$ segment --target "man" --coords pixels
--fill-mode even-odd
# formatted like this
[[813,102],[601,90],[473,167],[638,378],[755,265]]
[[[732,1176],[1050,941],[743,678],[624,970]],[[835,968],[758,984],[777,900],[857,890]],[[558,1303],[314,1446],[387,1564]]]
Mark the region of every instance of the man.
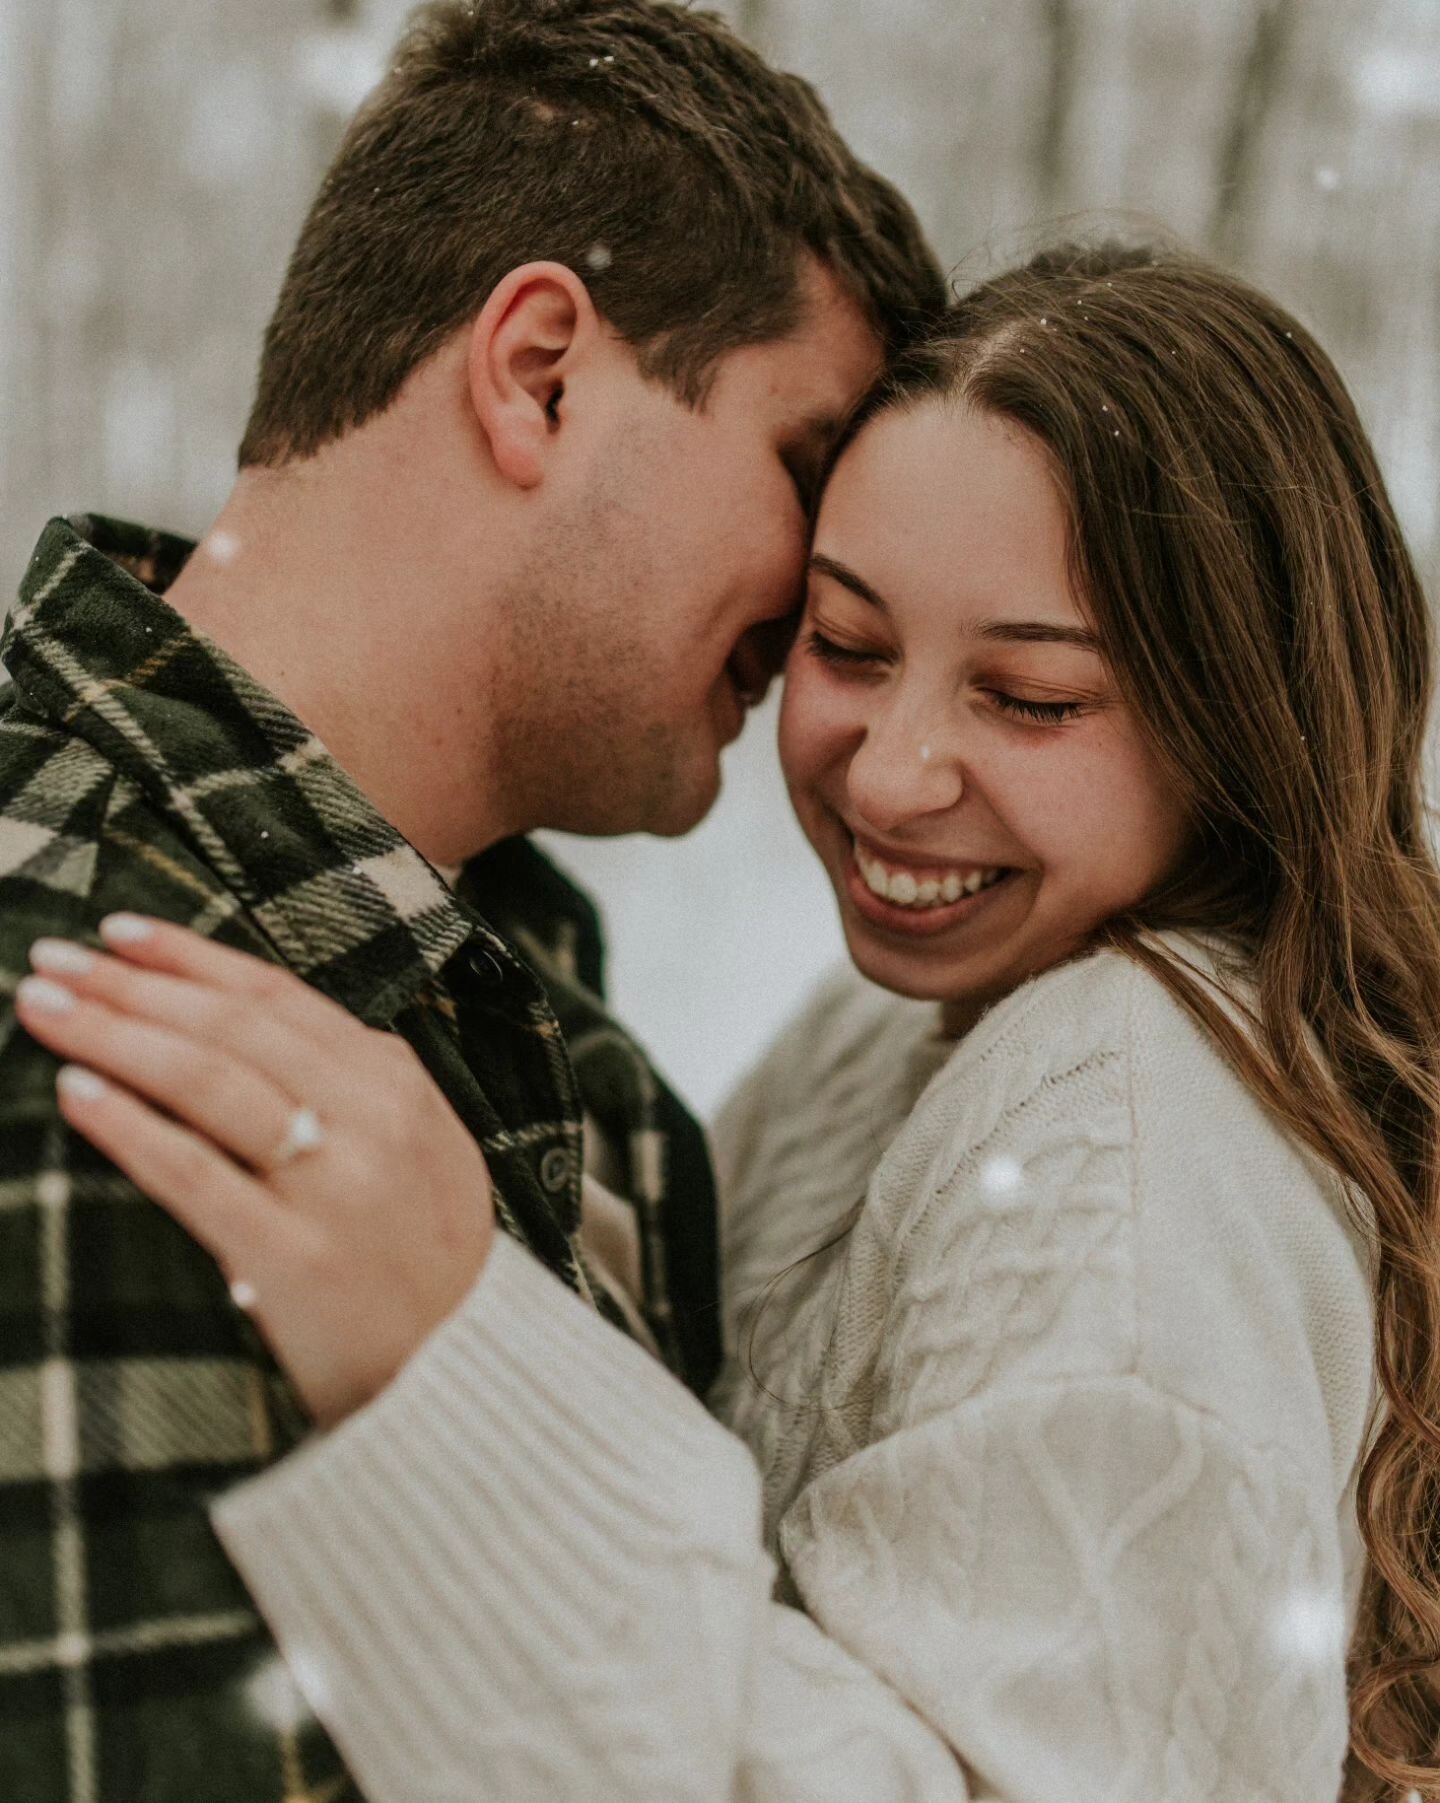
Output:
[[810,495],[838,422],[894,349],[944,301],[942,280],[903,201],[848,154],[808,87],[771,71],[712,18],[653,0],[444,0],[421,13],[343,144],[303,231],[269,329],[235,491],[201,547],[105,520],[52,521],[41,538],[3,642],[14,685],[0,713],[0,1558],[0,1795],[37,1802],[192,1803],[355,1796],[338,1754],[277,1682],[268,1633],[208,1527],[207,1498],[286,1453],[308,1423],[209,1259],[60,1123],[52,1060],[18,1029],[9,1002],[37,935],[89,938],[115,908],[159,913],[288,965],[367,1022],[406,1035],[488,1154],[504,1225],[580,1292],[611,1308],[578,1237],[583,1112],[588,1110],[634,1218],[647,1331],[697,1390],[716,1360],[713,1201],[699,1133],[601,1007],[599,935],[585,902],[519,837],[532,828],[683,833],[715,799],[720,752],[773,672],[776,630],[798,599]]

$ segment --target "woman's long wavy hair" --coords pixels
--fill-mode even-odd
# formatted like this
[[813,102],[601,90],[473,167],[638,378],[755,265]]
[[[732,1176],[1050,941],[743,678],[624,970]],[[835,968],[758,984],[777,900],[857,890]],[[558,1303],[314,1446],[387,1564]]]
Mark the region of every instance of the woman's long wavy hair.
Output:
[[[1239,279],[1174,251],[1106,245],[1057,248],[981,286],[869,397],[849,435],[878,413],[939,397],[1018,424],[1045,448],[1071,509],[1072,580],[1103,638],[1113,673],[1189,812],[1193,849],[1165,888],[1102,935],[1151,968],[1210,1034],[1277,1119],[1342,1177],[1371,1253],[1382,1413],[1362,1462],[1357,1513],[1370,1560],[1350,1664],[1351,1746],[1344,1803],[1440,1794],[1440,876],[1427,841],[1421,761],[1432,677],[1426,604],[1366,434],[1336,368],[1299,322]],[[1159,928],[1205,929],[1242,947],[1256,979],[1255,1017],[1246,1027],[1152,937]]]

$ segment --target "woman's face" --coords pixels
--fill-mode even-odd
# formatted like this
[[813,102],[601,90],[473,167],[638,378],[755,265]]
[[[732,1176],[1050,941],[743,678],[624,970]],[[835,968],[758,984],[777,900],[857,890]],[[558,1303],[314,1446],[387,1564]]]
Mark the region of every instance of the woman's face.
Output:
[[950,1029],[963,1032],[986,1004],[1077,949],[1096,926],[1145,895],[1176,862],[1185,837],[1182,810],[1119,695],[1067,576],[1067,510],[1040,445],[1019,427],[946,400],[881,415],[862,431],[837,465],[820,510],[804,620],[789,663],[780,730],[781,755],[794,808],[833,882],[852,959],[866,976],[897,993],[945,1001]]

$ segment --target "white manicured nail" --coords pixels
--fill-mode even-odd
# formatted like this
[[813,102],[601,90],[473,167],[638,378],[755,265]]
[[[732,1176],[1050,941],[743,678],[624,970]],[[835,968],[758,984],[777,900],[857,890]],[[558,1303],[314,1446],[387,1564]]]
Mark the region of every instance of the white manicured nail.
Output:
[[100,924],[100,935],[110,945],[132,945],[146,940],[153,935],[153,924],[140,916],[125,911],[105,917]]
[[238,1280],[230,1285],[230,1295],[236,1306],[245,1311],[253,1310],[258,1302],[258,1295],[254,1286],[247,1281]]
[[81,975],[89,971],[95,963],[95,955],[84,946],[68,940],[47,937],[38,939],[32,943],[29,954],[31,965],[35,970],[60,975]]
[[64,1065],[59,1071],[56,1078],[57,1088],[75,1101],[88,1102],[97,1100],[106,1092],[107,1086],[104,1080],[95,1072],[85,1067],[74,1065]]
[[18,985],[17,996],[20,1001],[38,1011],[59,1013],[74,1009],[77,1000],[72,992],[62,985],[41,977],[27,977]]

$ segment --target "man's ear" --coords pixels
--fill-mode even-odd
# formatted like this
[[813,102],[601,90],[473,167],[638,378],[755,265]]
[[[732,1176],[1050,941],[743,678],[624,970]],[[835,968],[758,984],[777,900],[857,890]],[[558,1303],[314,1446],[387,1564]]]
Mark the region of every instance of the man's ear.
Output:
[[570,370],[599,335],[599,319],[586,286],[572,270],[556,262],[526,264],[510,272],[492,293],[471,327],[467,367],[470,401],[498,472],[517,487],[534,488],[542,479],[548,442],[560,424],[560,408]]

